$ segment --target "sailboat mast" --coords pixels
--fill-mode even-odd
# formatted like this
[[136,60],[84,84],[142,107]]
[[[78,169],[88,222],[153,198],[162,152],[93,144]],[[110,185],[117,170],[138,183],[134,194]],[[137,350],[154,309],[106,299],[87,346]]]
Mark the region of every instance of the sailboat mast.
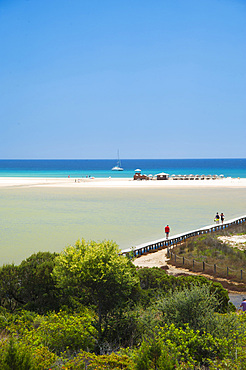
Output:
[[117,152],[118,154],[118,166],[121,167],[121,163],[119,153],[119,148]]

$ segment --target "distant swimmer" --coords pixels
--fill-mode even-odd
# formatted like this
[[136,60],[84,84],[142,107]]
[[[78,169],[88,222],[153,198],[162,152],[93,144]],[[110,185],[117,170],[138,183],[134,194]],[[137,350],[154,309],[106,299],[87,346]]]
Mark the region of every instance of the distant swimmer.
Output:
[[170,232],[170,228],[168,224],[165,228],[166,238],[167,240]]

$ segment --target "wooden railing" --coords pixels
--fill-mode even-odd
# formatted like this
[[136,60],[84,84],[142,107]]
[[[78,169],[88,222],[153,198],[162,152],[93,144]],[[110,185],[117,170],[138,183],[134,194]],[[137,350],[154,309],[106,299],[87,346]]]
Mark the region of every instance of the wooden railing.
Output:
[[161,239],[139,245],[132,248],[126,249],[121,252],[124,255],[131,254],[135,257],[138,257],[144,254],[166,248],[176,246],[184,242],[188,239],[200,235],[215,232],[219,230],[223,230],[233,225],[237,225],[246,222],[246,216],[242,216],[237,218],[227,221],[222,224],[222,223],[210,225],[196,230],[194,230],[173,236],[167,239]]

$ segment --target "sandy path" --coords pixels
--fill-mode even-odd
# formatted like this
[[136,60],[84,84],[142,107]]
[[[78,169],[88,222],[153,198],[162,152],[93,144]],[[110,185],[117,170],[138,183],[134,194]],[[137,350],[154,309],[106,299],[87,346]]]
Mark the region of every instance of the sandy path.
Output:
[[187,274],[192,275],[197,275],[187,269],[178,268],[174,267],[176,266],[168,265],[167,260],[168,262],[167,253],[167,249],[163,249],[152,253],[147,254],[137,258],[133,261],[134,265],[138,267],[150,267],[148,268],[154,267],[165,268],[167,269],[167,273],[171,275]]

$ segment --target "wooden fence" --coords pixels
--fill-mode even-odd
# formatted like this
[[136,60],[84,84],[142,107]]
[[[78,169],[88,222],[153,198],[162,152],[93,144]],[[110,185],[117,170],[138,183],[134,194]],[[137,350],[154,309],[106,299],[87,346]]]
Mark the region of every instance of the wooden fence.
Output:
[[228,279],[235,279],[240,281],[246,281],[246,271],[241,269],[235,270],[226,266],[220,266],[217,264],[210,264],[204,261],[198,261],[194,259],[177,255],[174,251],[167,249],[167,255],[174,264],[175,266],[180,267],[187,268],[192,271],[197,272],[201,272],[205,274],[207,273],[211,275],[216,276],[224,277]]

